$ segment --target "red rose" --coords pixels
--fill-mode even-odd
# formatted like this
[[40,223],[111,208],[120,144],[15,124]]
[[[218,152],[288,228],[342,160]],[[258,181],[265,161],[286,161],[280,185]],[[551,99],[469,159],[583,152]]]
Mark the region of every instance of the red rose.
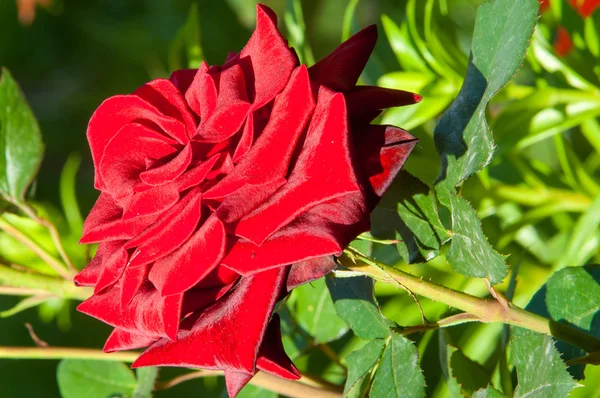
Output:
[[276,16],[266,7],[258,5],[257,28],[242,52],[229,56],[224,65],[175,72],[168,80],[158,78],[129,95],[115,96],[105,101],[92,116],[87,133],[96,170],[95,187],[102,192],[86,221],[82,243],[100,243],[96,257],[76,278],[76,284],[95,286],[94,295],[77,308],[115,327],[105,346],[106,352],[150,346],[132,366],[165,365],[224,370],[230,395],[234,396],[258,369],[287,378],[296,378],[300,375],[282,348],[278,317],[272,313],[276,303],[294,287],[326,275],[335,265],[332,255],[339,255],[345,246],[360,233],[369,230],[369,215],[403,164],[417,140],[400,128],[369,124],[385,108],[413,103],[420,98],[408,92],[365,86],[355,86],[377,39],[375,26],[364,29],[310,69],[301,65],[276,28]]

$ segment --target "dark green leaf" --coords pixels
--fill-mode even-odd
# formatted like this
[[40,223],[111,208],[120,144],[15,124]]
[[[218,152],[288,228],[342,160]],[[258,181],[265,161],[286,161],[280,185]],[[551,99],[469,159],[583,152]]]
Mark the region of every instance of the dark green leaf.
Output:
[[524,59],[538,17],[539,5],[538,0],[491,0],[480,6],[477,15],[469,65],[463,86],[456,100],[443,116],[435,130],[435,139],[442,166],[442,170],[437,180],[443,204],[449,203],[444,193],[453,191],[455,186],[483,168],[491,161],[494,149],[493,136],[487,125],[485,116],[487,104],[494,95],[511,80]]
[[425,397],[425,380],[418,363],[418,353],[416,348],[412,342],[399,334],[393,333],[384,351],[374,378],[370,393],[370,398],[391,397]]
[[136,386],[136,380],[133,372],[124,363],[105,361],[81,360],[65,359],[59,363],[57,371],[57,379],[62,398],[96,398],[119,397],[124,398],[131,397]]
[[39,127],[35,118],[24,98],[18,86],[7,69],[1,69],[0,82],[0,192],[10,200],[17,201],[23,201],[26,192],[33,180],[39,168],[43,155],[43,146]]
[[336,310],[323,278],[318,280],[294,289],[296,297],[296,319],[301,327],[314,338],[314,342],[318,344],[328,342],[339,338],[348,331],[348,327],[344,321],[336,314]]
[[348,277],[331,279],[327,279],[327,285],[331,294],[337,313],[347,324],[357,336],[367,339],[384,338],[390,334],[389,328],[394,324],[383,316],[374,296],[373,281],[370,277],[357,276],[355,277]]
[[154,389],[156,378],[157,378],[159,369],[156,367],[145,367],[136,369],[137,379],[137,385],[133,393],[132,398],[152,398],[152,393]]
[[381,339],[377,339],[369,342],[362,348],[351,353],[346,360],[348,367],[348,375],[344,390],[344,397],[349,398],[363,398],[370,384],[373,368],[378,364],[385,345],[385,341]]
[[485,387],[490,382],[491,377],[483,367],[478,363],[465,356],[454,344],[447,341],[448,335],[447,331],[441,330],[438,333],[441,366],[449,389],[453,396],[470,396],[476,391]]
[[[528,305],[527,309],[545,317],[551,318],[558,322],[567,322],[600,338],[600,299],[600,266],[587,266],[585,267],[570,267],[559,271],[552,275],[545,285],[537,292]],[[585,352],[579,348],[559,340],[556,346],[565,361],[572,360],[584,356]],[[583,378],[584,367],[580,365],[569,366],[569,372],[577,379]]]
[[410,263],[430,260],[438,255],[441,245],[449,239],[450,235],[439,219],[436,199],[429,187],[408,172],[402,171],[398,177],[389,189],[379,205],[372,213],[372,228],[371,232],[375,237],[383,239],[395,239],[402,240],[397,245],[399,251],[406,261]]
[[489,243],[482,230],[480,220],[468,201],[452,193],[450,197],[452,213],[453,234],[451,246],[447,256],[448,261],[456,271],[466,276],[483,278],[487,276],[492,284],[496,284],[502,281],[507,273],[507,267],[505,262],[503,256],[496,252]]
[[520,328],[513,327],[511,341],[511,361],[515,366],[517,370],[518,384],[515,390],[514,397],[544,398],[549,397],[566,397],[577,385],[567,371],[566,366],[562,361],[559,353],[554,346],[554,341],[550,337]]

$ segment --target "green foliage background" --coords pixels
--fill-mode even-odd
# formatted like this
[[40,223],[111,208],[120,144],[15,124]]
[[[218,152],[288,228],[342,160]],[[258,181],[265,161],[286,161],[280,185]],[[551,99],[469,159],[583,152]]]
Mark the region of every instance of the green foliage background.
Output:
[[[417,178],[408,190],[396,185],[374,215],[374,238],[403,240],[393,245],[360,240],[353,246],[379,260],[458,290],[485,297],[488,289],[479,277],[487,275],[517,305],[556,320],[563,320],[598,335],[600,300],[597,268],[564,268],[600,262],[600,38],[600,11],[584,22],[565,2],[556,1],[539,22],[524,63],[512,83],[505,87],[501,76],[479,63],[475,46],[473,61],[486,80],[477,99],[468,98],[449,109],[466,78],[476,79],[468,65],[476,11],[483,0],[275,0],[263,2],[275,9],[289,40],[306,63],[325,56],[348,34],[374,22],[379,26],[380,39],[361,81],[418,92],[426,98],[419,105],[387,111],[382,121],[407,128],[421,140],[405,169],[399,182]],[[222,64],[228,52],[240,50],[252,32],[255,2],[248,0],[128,0],[55,0],[49,9],[40,9],[32,26],[20,26],[14,0],[0,0],[0,65],[8,68],[22,89],[39,123],[47,151],[31,194],[43,215],[56,222],[77,267],[85,265],[85,249],[76,245],[81,222],[75,203],[85,216],[98,195],[93,189],[93,170],[85,136],[87,120],[100,102],[111,95],[131,92],[144,82],[205,59],[211,64]],[[337,300],[331,280],[306,285],[293,294],[281,313],[288,352],[300,369],[341,385],[345,381],[346,367],[351,367],[349,396],[360,395],[360,386],[374,362],[373,351],[382,359],[371,390],[385,396],[396,396],[385,390],[394,381],[390,363],[396,358],[403,363],[419,362],[424,371],[426,396],[438,397],[460,395],[497,396],[488,382],[512,391],[516,385],[515,370],[527,369],[521,354],[553,343],[546,337],[518,331],[519,341],[507,339],[509,329],[501,324],[470,323],[411,336],[416,346],[396,333],[385,339],[389,323],[374,306],[360,310],[376,319],[377,328],[365,330],[343,300]],[[55,346],[101,347],[110,328],[74,311],[72,302],[56,299],[0,320],[0,346],[32,345],[24,323],[30,323],[40,338]],[[56,370],[58,361],[0,360],[0,397],[59,397]],[[497,143],[482,142],[469,165],[450,163],[440,179],[440,158],[456,145],[444,136],[444,130],[466,106],[480,110],[469,134],[480,137],[488,125]],[[377,283],[374,290],[383,315],[403,328],[421,324],[421,313],[413,298],[396,287]],[[223,378],[203,378],[155,393],[155,397],[218,396],[223,392]],[[560,382],[553,396],[563,396],[574,388],[555,352],[535,359],[550,367],[526,370]],[[577,365],[569,369],[585,386],[570,393],[577,397],[600,397],[600,367]],[[0,233],[0,257],[44,270],[45,265]],[[559,25],[570,30],[575,48],[565,57],[558,57],[551,46]],[[435,321],[453,312],[445,305],[422,297],[419,302],[428,321]],[[50,247],[50,238],[23,217],[3,215]],[[478,259],[457,241],[474,238],[488,255],[480,268],[472,266]],[[536,389],[535,380],[519,379],[515,397]],[[125,369],[112,369],[125,384],[135,385],[135,378]],[[565,359],[583,356],[571,346],[557,344]],[[20,300],[0,295],[0,310],[10,309]],[[271,397],[275,394],[249,387],[243,396]],[[363,280],[343,280],[346,285],[364,293]],[[182,372],[170,369],[161,371],[161,380]],[[464,200],[454,194],[454,185],[466,180],[457,190]],[[420,373],[409,382],[423,385]],[[510,277],[505,278],[504,260],[510,267]],[[486,238],[478,232],[477,214]],[[491,32],[485,44],[499,38]],[[501,59],[511,59],[510,47]],[[298,4],[302,5],[304,20],[300,19]],[[590,294],[578,297],[579,288]],[[430,193],[437,189],[439,202]]]

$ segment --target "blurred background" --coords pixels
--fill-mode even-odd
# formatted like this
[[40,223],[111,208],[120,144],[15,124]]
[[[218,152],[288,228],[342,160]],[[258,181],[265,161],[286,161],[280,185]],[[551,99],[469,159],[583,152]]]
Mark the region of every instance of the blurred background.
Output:
[[[464,185],[462,192],[478,211],[491,244],[508,258],[509,265],[520,267],[515,302],[524,307],[555,269],[600,261],[600,200],[600,61],[600,13],[575,1],[557,1],[546,5],[526,61],[516,80],[504,89],[490,105],[488,119],[499,145],[492,165]],[[8,68],[20,85],[41,126],[47,152],[35,186],[35,200],[60,222],[61,192],[58,181],[71,154],[67,170],[73,171],[79,155],[82,162],[75,179],[77,201],[85,217],[98,195],[93,188],[93,169],[85,135],[87,122],[98,105],[110,95],[129,93],[152,78],[167,77],[172,70],[193,66],[204,58],[209,64],[222,64],[229,51],[240,51],[253,30],[256,1],[251,0],[0,0],[0,65]],[[406,169],[430,186],[439,172],[439,161],[432,138],[435,122],[459,92],[466,69],[476,9],[484,0],[264,0],[279,16],[280,27],[307,64],[324,57],[350,34],[372,23],[379,25],[379,42],[361,82],[413,91],[425,96],[420,105],[388,111],[381,121],[407,128],[421,140]],[[41,339],[55,346],[101,347],[110,330],[103,323],[74,312],[74,303],[53,299],[40,306],[0,320],[0,345],[32,345],[24,323],[29,321]],[[57,361],[30,361],[0,360],[0,397],[59,397],[55,374]],[[458,289],[482,295],[486,292],[482,281],[469,281],[451,271],[442,254],[424,266],[392,246],[376,246],[368,248],[380,259]],[[493,374],[500,351],[484,342],[501,340],[502,325],[474,325],[455,327],[452,332],[465,354]],[[402,326],[419,324],[420,314],[411,298],[396,290],[377,287],[384,313]],[[334,382],[343,382],[344,369],[320,348],[296,353],[295,363]],[[157,393],[156,397],[217,396],[223,392],[222,378],[205,378]],[[437,342],[420,344],[429,396],[446,396],[441,373],[426,370],[437,366]],[[360,343],[347,336],[331,341],[335,359],[342,359]],[[429,320],[438,319],[448,308],[424,299],[421,303]],[[18,300],[0,295],[0,310],[12,307]],[[0,235],[0,255],[11,257],[6,248]],[[259,390],[251,396],[273,397]],[[298,17],[298,3],[303,9],[303,21]],[[81,254],[78,266],[85,265]],[[294,317],[292,300],[290,317]]]

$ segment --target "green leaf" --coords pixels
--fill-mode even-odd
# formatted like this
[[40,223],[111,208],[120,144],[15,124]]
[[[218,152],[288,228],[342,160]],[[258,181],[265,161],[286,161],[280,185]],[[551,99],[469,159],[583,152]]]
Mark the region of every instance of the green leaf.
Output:
[[371,278],[364,276],[357,276],[355,277],[350,277],[327,279],[326,282],[335,306],[337,313],[353,331],[358,336],[366,339],[383,338],[387,337],[390,333],[389,328],[395,325],[383,316],[377,303],[374,295],[373,282]]
[[38,124],[21,91],[8,70],[1,68],[0,75],[0,193],[10,200],[20,202],[24,201],[25,193],[35,177],[40,165],[43,155],[43,145]]
[[375,237],[385,239],[398,239],[402,241],[397,244],[400,254],[409,263],[421,261],[428,261],[439,255],[439,250],[443,244],[449,240],[450,234],[442,224],[439,218],[436,198],[429,188],[417,178],[405,171],[402,171],[385,195],[379,205],[372,213],[372,228],[371,232]]
[[470,396],[476,391],[486,386],[490,381],[491,377],[483,367],[478,363],[465,356],[454,344],[449,342],[449,336],[447,331],[441,330],[438,332],[441,367],[449,389],[453,396]]
[[482,278],[487,277],[493,285],[502,281],[507,273],[507,267],[503,256],[496,252],[489,243],[482,230],[480,221],[475,211],[470,205],[468,201],[456,195],[450,195],[452,214],[452,227],[453,233],[451,246],[446,258],[454,270],[466,276]]
[[486,387],[488,388],[478,390],[473,393],[472,398],[506,398],[506,396],[491,386]]
[[547,284],[546,303],[548,311],[552,318],[557,321],[562,320],[566,321],[580,328],[593,333],[600,338],[600,317],[597,316],[600,312],[600,267],[596,266],[587,269],[580,267],[570,267],[557,272],[548,280]]
[[344,397],[349,398],[362,398],[369,387],[372,376],[373,368],[378,364],[385,346],[385,341],[381,339],[377,339],[371,341],[360,349],[353,352],[347,357],[346,361],[348,368],[348,375],[344,390]]
[[57,379],[60,392],[63,398],[96,398],[119,397],[124,398],[131,397],[136,387],[136,380],[133,372],[124,363],[105,361],[82,360],[66,359],[60,362],[57,369]]
[[566,397],[577,385],[566,370],[566,366],[562,361],[558,352],[554,346],[553,338],[524,329],[512,327],[511,345],[511,361],[517,369],[518,384],[514,393],[514,398],[525,397],[533,398],[560,397]]
[[296,296],[295,311],[297,321],[302,328],[313,337],[316,344],[324,343],[338,339],[348,331],[348,327],[344,321],[336,314],[336,309],[329,293],[327,287],[323,278],[318,280],[301,286],[293,290]]
[[179,30],[169,47],[168,56],[168,64],[171,71],[188,68],[198,68],[204,58],[201,43],[201,36],[199,12],[197,3],[193,2],[190,7],[187,18],[184,24]]
[[[600,338],[600,300],[600,266],[588,266],[584,267],[568,267],[553,274],[542,288],[535,295],[525,309],[560,322],[567,322],[578,328],[589,332],[596,337]],[[564,342],[558,341],[556,346],[565,361],[571,360],[584,356],[586,351]],[[569,366],[569,371],[577,380],[583,377],[584,367],[580,365]]]
[[374,378],[370,393],[370,398],[391,397],[425,397],[425,381],[424,376],[418,363],[418,351],[412,342],[399,334],[393,333],[384,351]]
[[158,374],[159,369],[156,367],[144,367],[136,369],[137,379],[138,379],[137,384],[132,396],[134,398],[152,398],[152,394]]
[[[435,139],[442,166],[442,170],[437,180],[437,185],[447,192],[453,191],[455,186],[483,168],[491,161],[494,150],[493,135],[487,125],[485,114],[487,105],[493,96],[511,80],[524,59],[538,16],[539,4],[538,0],[491,0],[480,6],[477,13],[470,60],[465,80],[458,97],[441,119],[434,132]],[[447,198],[441,197],[442,203],[447,204]]]

